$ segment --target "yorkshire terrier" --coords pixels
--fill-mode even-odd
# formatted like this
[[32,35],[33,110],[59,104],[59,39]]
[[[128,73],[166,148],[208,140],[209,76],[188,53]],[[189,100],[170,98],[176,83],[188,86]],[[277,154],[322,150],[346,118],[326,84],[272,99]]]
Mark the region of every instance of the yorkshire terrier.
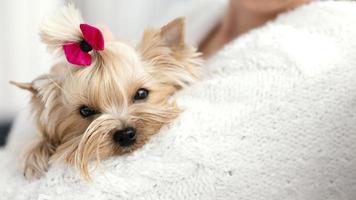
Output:
[[90,178],[88,165],[91,160],[101,160],[131,152],[141,147],[164,126],[175,120],[181,111],[176,105],[174,97],[175,93],[198,80],[201,76],[200,55],[194,48],[186,44],[184,40],[184,21],[181,17],[176,19],[159,29],[146,29],[137,47],[133,47],[121,41],[115,40],[108,31],[83,23],[80,12],[71,5],[65,7],[52,17],[45,21],[40,30],[41,39],[47,45],[50,52],[55,52],[59,59],[64,72],[60,73],[51,73],[40,76],[30,83],[11,82],[15,85],[32,93],[31,103],[36,121],[38,134],[36,139],[25,153],[24,160],[24,173],[27,178],[43,176],[52,162],[63,161],[79,169],[83,178]]

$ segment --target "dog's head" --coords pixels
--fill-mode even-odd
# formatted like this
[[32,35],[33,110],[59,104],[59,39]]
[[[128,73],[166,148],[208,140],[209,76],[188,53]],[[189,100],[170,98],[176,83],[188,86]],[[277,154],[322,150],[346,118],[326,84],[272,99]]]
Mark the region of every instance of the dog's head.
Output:
[[[31,91],[33,95],[32,100],[33,108],[36,115],[38,128],[41,138],[51,148],[50,160],[64,160],[78,167],[84,176],[88,178],[88,162],[94,159],[101,160],[114,155],[120,155],[135,150],[143,145],[166,124],[175,119],[181,111],[176,105],[173,95],[179,90],[199,79],[200,73],[200,63],[199,54],[191,47],[184,42],[184,20],[179,18],[158,29],[149,29],[144,32],[142,40],[136,48],[125,43],[109,37],[107,30],[102,30],[105,39],[111,38],[105,41],[105,50],[92,53],[93,61],[89,67],[80,68],[64,62],[58,65],[65,72],[43,75],[28,84],[16,83],[19,87]],[[57,45],[71,39],[70,31],[77,30],[80,20],[78,12],[73,7],[69,7],[53,20],[42,28],[41,35],[43,40],[51,50],[61,51]],[[32,162],[30,157],[27,162]],[[59,21],[63,24],[55,24]]]

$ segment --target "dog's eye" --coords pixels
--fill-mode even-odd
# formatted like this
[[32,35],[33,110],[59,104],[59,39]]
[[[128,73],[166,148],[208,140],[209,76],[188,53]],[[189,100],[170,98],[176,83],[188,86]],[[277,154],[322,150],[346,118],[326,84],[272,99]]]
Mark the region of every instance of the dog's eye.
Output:
[[138,89],[134,97],[134,100],[142,100],[147,98],[149,94],[149,91],[148,90],[144,88],[139,88],[141,89]]
[[87,106],[82,106],[79,111],[80,111],[81,116],[85,117],[85,118],[93,115],[97,113],[96,111]]

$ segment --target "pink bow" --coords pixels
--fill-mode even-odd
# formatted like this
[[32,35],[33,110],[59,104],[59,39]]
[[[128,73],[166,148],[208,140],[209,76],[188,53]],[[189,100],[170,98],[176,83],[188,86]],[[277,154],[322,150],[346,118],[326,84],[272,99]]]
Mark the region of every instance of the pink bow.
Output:
[[104,39],[102,34],[100,30],[94,27],[87,24],[80,24],[80,28],[82,33],[83,38],[84,39],[79,42],[69,43],[63,44],[63,48],[66,58],[67,59],[69,63],[81,66],[89,66],[91,63],[91,55],[88,53],[93,49],[99,51],[104,49]]

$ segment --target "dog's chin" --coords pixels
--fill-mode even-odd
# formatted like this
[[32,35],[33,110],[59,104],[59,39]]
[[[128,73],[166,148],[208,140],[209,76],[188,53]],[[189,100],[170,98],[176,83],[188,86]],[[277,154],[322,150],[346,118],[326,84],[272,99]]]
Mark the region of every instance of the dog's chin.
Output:
[[113,140],[113,134],[109,133],[99,134],[98,132],[94,132],[93,134],[87,137],[83,137],[77,145],[77,147],[73,153],[68,154],[66,159],[68,163],[75,166],[79,170],[81,174],[86,180],[91,180],[90,176],[89,163],[92,161],[96,161],[97,165],[102,161],[114,156],[119,156],[129,154],[136,150],[140,148],[146,143],[149,138],[142,136],[137,136],[136,142],[129,146],[121,146]]
[[134,151],[140,147],[137,147],[134,143],[133,145],[125,147],[120,147],[119,153],[118,151],[117,154],[114,155],[119,155],[117,156],[131,153]]

